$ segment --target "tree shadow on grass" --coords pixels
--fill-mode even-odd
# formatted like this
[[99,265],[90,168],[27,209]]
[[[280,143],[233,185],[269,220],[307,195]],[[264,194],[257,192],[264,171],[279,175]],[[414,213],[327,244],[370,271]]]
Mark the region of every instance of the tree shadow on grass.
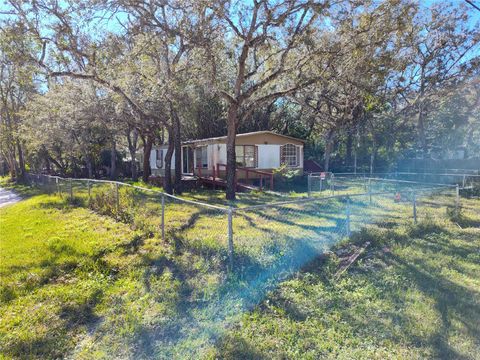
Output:
[[435,334],[429,338],[430,345],[435,352],[435,358],[450,359],[455,358],[459,359],[466,358],[452,349],[448,342],[449,333],[454,330],[452,324],[452,320],[457,320],[463,324],[467,332],[472,339],[480,339],[480,306],[475,299],[479,296],[478,292],[473,291],[440,275],[437,269],[430,267],[424,262],[417,263],[413,264],[397,256],[390,254],[392,264],[399,267],[401,273],[405,276],[414,281],[417,288],[421,290],[427,297],[432,298],[435,302],[435,309],[439,312],[442,321],[441,326]]
[[32,334],[26,338],[22,339],[18,339],[2,347],[2,351],[6,356],[7,354],[15,358],[37,358],[41,359],[48,358],[54,359],[58,358],[62,358],[66,355],[65,350],[72,346],[71,340],[71,336],[84,326],[91,326],[101,319],[95,315],[94,310],[96,304],[100,302],[103,296],[103,290],[96,290],[81,302],[74,304],[63,305],[59,310],[58,314],[62,322],[53,326],[49,326],[48,330],[41,335],[37,334]]
[[[394,254],[375,249],[374,257],[395,273],[409,281],[401,284],[388,285],[388,274],[376,268],[366,267],[354,268],[352,277],[359,276],[363,287],[376,287],[383,303],[390,304],[377,316],[359,316],[358,309],[349,291],[338,291],[337,286],[324,277],[325,270],[316,266],[305,266],[302,273],[314,273],[316,281],[323,283],[334,295],[334,310],[341,308],[341,323],[347,323],[355,336],[361,339],[366,335],[382,347],[385,340],[404,346],[406,341],[408,347],[422,351],[429,349],[433,354],[433,358],[444,359],[473,359],[475,355],[464,355],[451,344],[451,336],[457,333],[467,334],[471,341],[480,346],[480,305],[477,300],[479,295],[477,291],[472,290],[443,276],[436,268],[428,265],[428,259],[413,263]],[[439,316],[440,326],[429,335],[423,335],[409,325],[418,321],[408,310],[412,300],[408,298],[407,289],[412,285],[428,298],[433,300],[434,308]],[[220,358],[239,359],[248,358],[250,351],[256,354],[260,351],[256,349],[255,341],[244,346],[240,331],[238,337],[227,333],[217,342],[216,347]],[[279,313],[293,321],[304,322],[311,314],[306,313],[305,303],[300,309],[289,297],[283,298],[282,292],[276,291],[269,297],[269,304],[279,309]],[[453,257],[463,257],[470,250],[450,243],[446,240],[439,243],[441,253]],[[414,245],[423,248],[426,239],[416,240]],[[268,317],[268,307],[264,307],[264,315]],[[463,330],[457,327],[462,323]],[[385,242],[380,240],[377,246]],[[368,302],[359,306],[367,306]],[[278,316],[277,312],[271,316]],[[263,303],[258,307],[262,309]],[[358,271],[361,275],[355,275]]]

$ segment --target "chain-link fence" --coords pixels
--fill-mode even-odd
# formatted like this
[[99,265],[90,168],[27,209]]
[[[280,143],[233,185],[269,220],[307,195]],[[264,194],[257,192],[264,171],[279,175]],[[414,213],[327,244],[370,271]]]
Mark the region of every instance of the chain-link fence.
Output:
[[[219,281],[207,286],[202,299],[200,288],[192,291],[191,299],[183,299],[173,320],[175,331],[171,331],[156,340],[159,348],[167,354],[187,353],[184,357],[195,358],[191,345],[215,340],[226,325],[238,322],[238,315],[259,302],[269,290],[313,259],[351,235],[354,241],[357,233],[370,226],[388,228],[444,215],[459,208],[458,186],[434,186],[413,182],[385,181],[363,178],[347,179],[329,174],[325,178],[326,188],[301,198],[285,197],[273,198],[273,194],[250,194],[246,197],[240,196],[234,206],[217,206],[219,193],[211,191],[185,194],[189,199],[172,196],[155,189],[150,189],[112,181],[81,179],[68,179],[43,175],[29,175],[30,182],[52,196],[60,196],[60,206],[64,200],[73,206],[86,207],[131,225],[153,239],[162,239],[167,244],[186,248],[186,252],[173,253],[175,257],[161,259],[167,262],[180,261],[172,268],[179,272],[181,281],[199,283],[199,288],[207,284],[205,274],[197,275],[199,267]],[[204,201],[192,201],[193,197]],[[199,256],[205,261],[197,262]],[[153,268],[158,264],[151,261]],[[228,273],[227,268],[234,268]]]
[[242,275],[257,274],[262,269],[277,273],[293,269],[319,254],[329,249],[332,245],[368,224],[386,222],[394,214],[401,214],[405,221],[416,221],[431,215],[438,208],[459,209],[459,185],[426,184],[415,181],[374,178],[359,176],[338,176],[328,173],[309,176],[309,196],[301,198],[255,205],[239,204],[235,207],[214,205],[204,202],[190,200],[170,195],[157,190],[140,187],[120,182],[88,179],[69,179],[53,176],[30,174],[29,179],[31,184],[39,187],[48,194],[55,194],[74,205],[88,207],[98,213],[110,216],[120,221],[131,224],[150,236],[157,236],[174,244],[180,244],[201,253],[216,253],[226,266],[233,267]]
[[368,173],[335,173],[336,178],[363,179],[373,178],[376,179],[384,179],[411,181],[426,184],[458,185],[462,188],[471,188],[480,186],[480,175],[478,171],[458,170],[450,170],[447,172],[441,172],[437,173],[429,172],[422,173],[410,172],[390,172]]

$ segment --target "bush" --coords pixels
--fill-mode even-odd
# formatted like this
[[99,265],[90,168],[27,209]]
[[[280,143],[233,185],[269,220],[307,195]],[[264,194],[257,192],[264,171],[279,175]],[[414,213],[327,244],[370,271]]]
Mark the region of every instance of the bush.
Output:
[[130,224],[133,223],[135,206],[134,197],[134,190],[130,189],[122,189],[118,191],[119,198],[117,207],[117,197],[116,188],[110,189],[103,189],[97,192],[91,199],[89,204],[90,209],[100,214],[110,216],[122,222]]
[[275,188],[281,190],[286,189],[290,190],[293,188],[304,184],[300,184],[302,178],[299,170],[289,168],[284,164],[278,168],[273,170],[274,180],[275,184]]

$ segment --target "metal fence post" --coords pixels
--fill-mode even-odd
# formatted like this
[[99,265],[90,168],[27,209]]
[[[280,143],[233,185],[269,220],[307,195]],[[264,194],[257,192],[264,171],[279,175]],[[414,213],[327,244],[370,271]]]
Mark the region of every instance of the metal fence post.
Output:
[[323,184],[323,180],[321,176],[320,175],[319,187],[319,191],[322,192],[323,188],[322,190]]
[[69,185],[70,197],[70,201],[73,201],[73,183],[71,177],[69,180]]
[[307,190],[308,197],[311,197],[311,181],[312,175],[310,172],[307,177],[307,182],[308,192]]
[[456,215],[458,216],[459,212],[460,200],[459,190],[459,186],[457,183],[456,187],[456,191],[455,206]]
[[336,194],[335,193],[335,179],[334,174],[332,174],[331,179],[331,187],[332,195]]
[[54,178],[56,179],[56,183],[57,191],[58,195],[61,196],[61,192],[59,183],[59,179],[58,177]]
[[120,209],[119,196],[119,186],[117,182],[115,182],[115,189],[116,205],[116,209],[118,213]]
[[161,199],[161,231],[162,241],[165,241],[165,196],[166,195],[162,194]]
[[372,193],[371,178],[369,178],[368,181],[368,187],[369,201],[371,205],[372,203]]
[[233,238],[233,209],[230,207],[228,210],[228,244],[229,260],[230,270],[233,270],[233,260],[234,255]]
[[88,199],[89,203],[91,200],[91,187],[90,180],[87,180],[88,197]]
[[466,174],[463,174],[462,187],[463,188],[465,188],[466,182]]
[[416,197],[416,193],[417,192],[413,191],[413,213],[414,223],[417,223],[417,206]]
[[350,237],[351,233],[350,218],[350,210],[351,212],[350,205],[350,198],[347,198],[346,209],[346,229],[347,237]]

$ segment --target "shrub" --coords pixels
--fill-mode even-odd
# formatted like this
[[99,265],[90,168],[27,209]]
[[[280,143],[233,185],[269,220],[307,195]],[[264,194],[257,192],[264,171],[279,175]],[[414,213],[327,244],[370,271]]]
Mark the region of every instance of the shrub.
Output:
[[115,219],[125,223],[132,223],[135,205],[134,198],[134,190],[130,189],[120,189],[118,193],[119,198],[117,204],[117,194],[115,188],[98,190],[89,202],[89,207],[95,212],[115,218]]

